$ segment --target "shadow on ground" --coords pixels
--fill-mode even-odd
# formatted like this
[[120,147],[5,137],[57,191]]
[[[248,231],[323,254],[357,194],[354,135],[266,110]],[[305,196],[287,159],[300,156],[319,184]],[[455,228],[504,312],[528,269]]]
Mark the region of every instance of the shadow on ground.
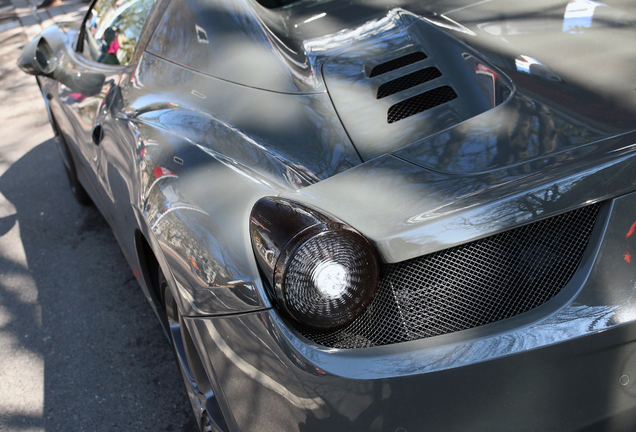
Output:
[[[73,200],[53,139],[37,146],[18,161],[0,178],[0,191],[15,207],[16,213],[0,219],[0,236],[18,230],[28,265],[10,258],[12,254],[2,253],[0,260],[0,303],[7,311],[8,320],[0,328],[14,338],[16,349],[27,353],[25,358],[44,363],[44,407],[43,418],[8,411],[0,415],[1,425],[12,430],[44,429],[48,431],[194,431],[196,427],[170,347],[156,319],[132,274],[107,223],[94,207],[82,207]],[[33,286],[33,294],[18,287]]]

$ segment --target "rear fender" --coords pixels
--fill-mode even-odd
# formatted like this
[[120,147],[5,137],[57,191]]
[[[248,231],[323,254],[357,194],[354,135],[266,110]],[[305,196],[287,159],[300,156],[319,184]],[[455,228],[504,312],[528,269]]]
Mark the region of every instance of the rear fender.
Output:
[[261,281],[249,237],[249,215],[254,202],[264,196],[278,194],[253,172],[168,132],[143,123],[138,123],[137,162],[140,189],[135,192],[135,211],[141,231],[153,251],[162,270],[184,315],[215,315],[260,310],[270,306]]

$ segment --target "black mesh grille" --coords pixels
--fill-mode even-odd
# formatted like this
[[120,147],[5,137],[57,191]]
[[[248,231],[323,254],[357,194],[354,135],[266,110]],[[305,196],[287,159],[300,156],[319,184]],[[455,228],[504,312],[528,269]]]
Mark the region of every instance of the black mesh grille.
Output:
[[377,99],[380,99],[385,97],[430,81],[439,77],[443,74],[435,67],[430,67],[406,75],[383,84],[378,88]]
[[387,118],[388,123],[392,123],[419,113],[443,104],[457,98],[455,91],[449,86],[442,86],[409,98],[394,105],[389,108]]
[[373,77],[381,75],[389,72],[409,65],[425,59],[427,58],[427,55],[422,52],[415,52],[410,54],[403,56],[375,66],[369,75],[369,77]]
[[594,225],[599,208],[599,204],[589,206],[470,243],[400,263],[389,265],[382,279],[374,300],[365,313],[350,324],[337,330],[315,330],[293,323],[306,337],[324,346],[340,348],[357,348],[383,345],[435,336],[472,328],[502,320],[528,311],[548,301],[561,291],[571,278],[579,265]]

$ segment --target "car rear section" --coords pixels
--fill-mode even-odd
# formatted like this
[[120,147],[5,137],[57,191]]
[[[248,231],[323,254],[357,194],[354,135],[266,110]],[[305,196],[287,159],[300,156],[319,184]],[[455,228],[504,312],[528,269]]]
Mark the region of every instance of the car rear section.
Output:
[[[231,430],[323,430],[327,428],[357,430],[584,430],[628,430],[633,424],[634,317],[632,303],[635,272],[631,261],[634,196],[627,195],[457,248],[387,266],[375,301],[357,324],[330,332],[309,331],[272,310],[231,317],[187,318],[186,323],[198,345],[209,347],[202,355],[206,369],[221,391],[222,405]],[[549,246],[543,241],[557,225],[570,235],[559,238],[559,247]],[[433,261],[434,277],[422,277],[421,267]],[[500,275],[498,271],[520,273],[518,279]],[[568,260],[579,261],[568,272]],[[461,255],[456,263],[447,256]],[[550,267],[558,274],[549,277]]]
[[[203,373],[222,417],[213,429],[279,431],[370,430],[387,431],[632,430],[635,423],[634,361],[636,326],[633,304],[635,231],[633,106],[609,92],[593,91],[535,53],[531,56],[476,25],[414,6],[382,2],[361,9],[349,25],[336,18],[345,16],[350,6],[306,2],[283,9],[260,10],[258,5],[239,2],[229,11],[185,0],[172,1],[168,15],[181,17],[174,25],[160,24],[138,68],[128,76],[124,96],[142,124],[186,138],[204,160],[204,156],[260,185],[227,209],[236,236],[217,261],[226,260],[224,285],[200,269],[203,261],[182,259],[184,273],[199,271],[204,289],[229,288],[235,274],[263,300],[259,307],[227,310],[222,306],[185,310],[182,325],[199,374]],[[276,282],[252,256],[254,241],[248,230],[253,203],[272,196],[311,208],[355,229],[372,244],[380,263],[377,289],[372,302],[352,321],[335,328],[316,328],[290,314],[277,297]],[[204,188],[178,166],[167,166],[179,196],[187,196],[202,220],[223,210]],[[168,236],[168,206],[153,205],[146,215],[162,237],[164,252],[183,240]],[[232,266],[227,257],[247,250],[249,265]],[[158,86],[163,78],[181,97],[172,101]],[[273,121],[274,113],[286,113],[289,129],[280,132],[283,121]],[[158,85],[152,97],[145,96],[140,86]],[[242,58],[252,66],[231,75]],[[258,31],[236,34],[236,29],[253,25]],[[184,283],[175,276],[181,293],[193,293]],[[182,45],[167,43],[183,31]],[[196,158],[185,152],[180,162],[194,163]],[[203,288],[191,302],[201,307]],[[212,234],[223,229],[202,221]],[[238,26],[208,24],[223,19]],[[321,18],[330,32],[318,31]]]

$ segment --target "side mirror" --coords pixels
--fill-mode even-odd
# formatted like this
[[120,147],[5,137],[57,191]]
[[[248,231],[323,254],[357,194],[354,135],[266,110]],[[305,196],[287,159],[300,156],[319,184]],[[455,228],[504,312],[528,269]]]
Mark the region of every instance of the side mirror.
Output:
[[17,63],[20,69],[29,74],[38,76],[51,76],[57,67],[57,59],[48,42],[44,38],[40,36],[31,41],[23,50],[18,58]]
[[87,72],[77,73],[71,73],[59,64],[57,57],[50,45],[44,37],[40,36],[30,42],[23,50],[18,59],[17,63],[20,69],[29,74],[37,76],[44,76],[57,80],[72,90],[88,97],[99,94],[102,90],[105,80],[105,75],[98,73]]

